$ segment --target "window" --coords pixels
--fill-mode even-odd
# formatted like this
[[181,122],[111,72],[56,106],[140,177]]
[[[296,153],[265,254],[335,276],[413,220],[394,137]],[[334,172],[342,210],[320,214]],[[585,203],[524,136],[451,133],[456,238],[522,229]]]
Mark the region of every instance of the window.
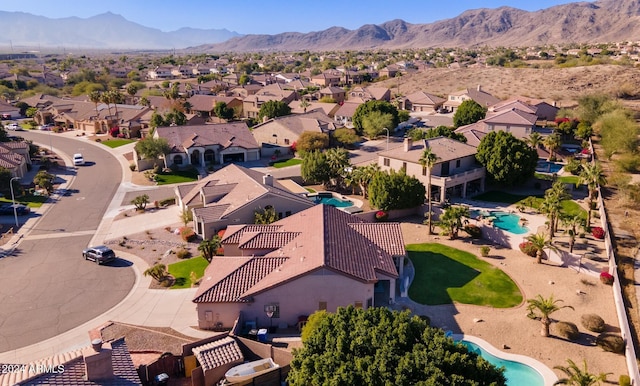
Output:
[[357,301],[354,303],[354,307],[357,309],[362,309],[363,307],[363,302],[361,301]]
[[181,155],[178,155],[174,156],[174,163],[177,165],[182,165],[183,161],[183,157]]
[[290,140],[287,138],[285,138],[284,141],[285,144],[288,145],[290,144]]
[[[267,315],[269,317],[273,319],[274,318],[279,318],[279,303],[272,303],[264,306],[264,311]],[[271,316],[269,315],[271,312]]]
[[325,301],[320,301],[318,305],[318,310],[322,311],[323,310],[327,311],[327,302]]
[[389,167],[390,165],[390,159],[388,158],[384,158],[383,161],[384,166],[385,166]]
[[456,168],[459,168],[461,164],[461,160],[459,159],[457,160],[456,161]]

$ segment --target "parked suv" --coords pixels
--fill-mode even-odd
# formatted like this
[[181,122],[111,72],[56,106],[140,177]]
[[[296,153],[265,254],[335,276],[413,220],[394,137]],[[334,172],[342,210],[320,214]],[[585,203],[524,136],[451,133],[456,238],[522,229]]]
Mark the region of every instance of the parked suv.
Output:
[[98,264],[105,263],[116,259],[116,256],[113,250],[103,245],[97,246],[88,248],[83,250],[82,254],[85,260],[90,260],[94,261]]

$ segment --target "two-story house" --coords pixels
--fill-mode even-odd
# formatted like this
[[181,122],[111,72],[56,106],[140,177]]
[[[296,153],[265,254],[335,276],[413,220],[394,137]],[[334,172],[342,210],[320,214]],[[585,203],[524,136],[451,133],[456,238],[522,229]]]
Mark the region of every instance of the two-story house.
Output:
[[476,89],[465,89],[449,95],[447,101],[443,105],[449,112],[455,112],[462,102],[466,100],[473,100],[482,106],[486,108],[500,102],[500,99],[484,91],[479,84]]
[[397,170],[404,169],[407,174],[420,180],[424,185],[428,186],[428,169],[422,166],[419,161],[428,146],[438,158],[431,171],[431,196],[433,201],[443,202],[452,197],[460,197],[464,198],[468,195],[484,191],[486,169],[477,163],[475,156],[477,152],[476,147],[445,137],[438,137],[415,142],[409,138],[405,138],[403,146],[378,153],[378,164],[382,170]]

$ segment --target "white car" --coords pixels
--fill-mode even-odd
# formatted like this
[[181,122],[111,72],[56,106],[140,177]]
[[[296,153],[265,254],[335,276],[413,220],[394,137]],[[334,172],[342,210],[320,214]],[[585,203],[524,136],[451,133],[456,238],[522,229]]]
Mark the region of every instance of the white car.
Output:
[[82,154],[78,153],[77,153],[73,155],[73,160],[74,166],[80,166],[85,164],[84,158],[83,158]]
[[9,124],[8,124],[4,127],[8,130],[12,130],[15,131],[20,130],[20,129],[17,123],[11,123]]

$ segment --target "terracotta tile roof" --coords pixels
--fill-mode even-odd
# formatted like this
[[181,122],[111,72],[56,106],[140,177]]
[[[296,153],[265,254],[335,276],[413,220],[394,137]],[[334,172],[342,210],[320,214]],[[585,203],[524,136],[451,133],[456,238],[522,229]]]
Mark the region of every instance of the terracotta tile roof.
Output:
[[244,249],[277,249],[287,244],[301,233],[299,232],[245,232],[239,244],[239,248]]
[[396,159],[418,164],[426,145],[429,146],[439,159],[437,163],[455,160],[463,157],[475,155],[477,151],[476,147],[445,137],[438,137],[420,141],[414,141],[409,151],[404,151],[404,146],[399,147],[378,153],[380,157],[384,157]]
[[193,301],[197,303],[224,302],[246,302],[250,300],[244,296],[246,291],[252,287],[270,273],[282,265],[288,259],[285,257],[255,257],[239,258],[215,257],[205,271],[204,277]]
[[198,361],[205,371],[213,369],[229,363],[240,363],[244,361],[243,355],[235,339],[226,336],[225,338],[214,341],[201,346],[195,347],[192,350]]
[[536,114],[532,114],[516,109],[507,110],[501,111],[491,116],[486,118],[480,121],[489,124],[500,124],[523,125],[535,125],[537,118]]
[[274,125],[298,135],[300,135],[305,131],[322,132],[326,132],[336,129],[332,118],[325,114],[323,110],[317,109],[301,114],[295,114],[274,118],[253,127],[253,132],[259,131]]
[[413,93],[406,96],[405,98],[415,104],[436,105],[447,101],[443,98],[441,98],[432,94],[427,93],[423,91],[418,91]]
[[185,152],[187,148],[197,145],[218,145],[222,146],[230,142],[235,146],[247,149],[254,149],[259,147],[253,136],[247,126],[245,122],[231,122],[232,123],[184,126],[157,127],[155,132],[158,137],[166,139],[173,152]]
[[122,338],[117,340],[110,342],[112,347],[112,362],[114,374],[113,378],[108,380],[94,381],[85,380],[85,367],[84,360],[82,356],[82,349],[67,353],[47,358],[41,361],[32,363],[26,366],[33,365],[34,370],[39,365],[43,368],[50,366],[64,365],[64,371],[56,373],[52,372],[37,374],[26,372],[19,372],[11,374],[0,374],[0,385],[22,385],[73,386],[94,386],[103,385],[107,386],[126,385],[142,385],[140,379],[131,359],[125,340]]
[[0,143],[0,147],[2,147],[6,148],[10,150],[21,149],[27,149],[29,148],[29,144],[25,141],[8,141],[10,142],[6,142]]
[[537,107],[521,100],[515,99],[511,99],[506,101],[502,101],[494,105],[489,107],[489,112],[493,113],[508,110],[515,109],[531,114],[536,114]]
[[356,103],[346,102],[336,111],[335,116],[343,116],[352,117],[354,114],[356,110],[362,103]]
[[349,225],[360,234],[382,248],[391,255],[399,256],[407,254],[406,253],[404,246],[396,244],[397,240],[402,240],[402,233],[399,223],[383,223],[379,224],[375,223],[355,223]]
[[268,224],[257,224],[255,225],[232,225],[228,226],[225,232],[222,242],[229,244],[239,244],[241,238],[245,232],[275,232],[282,227],[278,225]]

